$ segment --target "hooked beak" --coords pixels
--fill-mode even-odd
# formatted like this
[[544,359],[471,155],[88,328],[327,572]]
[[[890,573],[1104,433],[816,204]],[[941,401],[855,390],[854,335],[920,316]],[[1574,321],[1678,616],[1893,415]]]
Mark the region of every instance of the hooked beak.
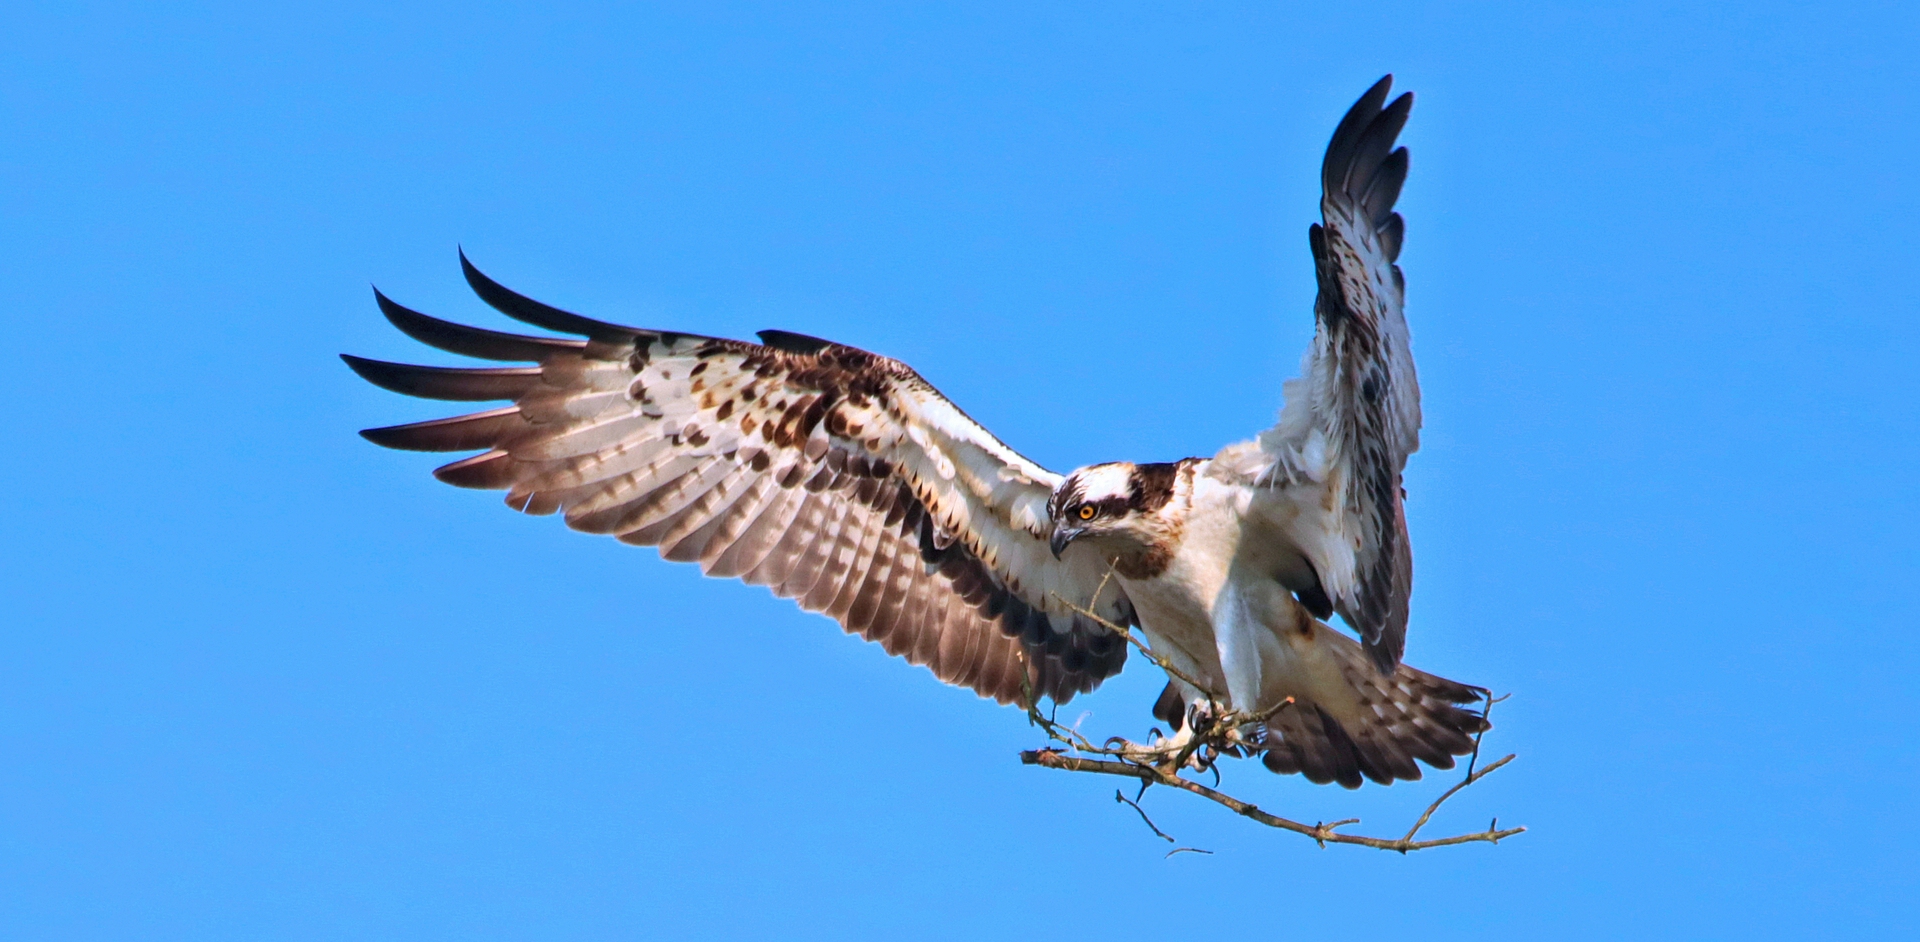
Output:
[[1050,549],[1056,559],[1060,559],[1062,553],[1067,546],[1085,532],[1084,528],[1062,527],[1056,526],[1052,533],[1050,540]]

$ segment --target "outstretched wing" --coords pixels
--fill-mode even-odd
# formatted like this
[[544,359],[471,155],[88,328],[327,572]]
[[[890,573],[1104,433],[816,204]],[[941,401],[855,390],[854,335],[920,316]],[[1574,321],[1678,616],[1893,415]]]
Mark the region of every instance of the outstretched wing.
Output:
[[[1024,701],[1027,689],[1062,702],[1120,670],[1127,652],[1119,637],[1071,610],[1063,599],[1088,607],[1102,576],[1053,559],[1047,548],[1046,500],[1058,476],[1017,454],[980,427],[901,362],[796,333],[768,331],[755,343],[617,326],[589,319],[525,298],[482,275],[461,255],[467,280],[483,301],[517,320],[586,340],[512,335],[450,323],[405,308],[375,292],[382,311],[398,329],[427,344],[466,356],[535,365],[487,369],[411,366],[344,356],[353,371],[382,388],[425,398],[460,401],[511,400],[512,405],[445,419],[363,431],[376,444],[408,450],[482,452],[436,469],[435,476],[456,486],[507,490],[507,504],[527,514],[563,513],[569,527],[659,549],[668,560],[698,562],[706,573],[764,585],[951,682],[1005,703]],[[1095,610],[1121,624],[1131,616],[1130,606],[1113,585]]]
[[1315,307],[1316,333],[1303,365],[1303,376],[1287,384],[1285,405],[1277,426],[1260,437],[1268,481],[1276,475],[1317,479],[1332,491],[1328,524],[1342,558],[1315,560],[1324,590],[1341,616],[1358,631],[1376,664],[1390,676],[1403,651],[1411,586],[1411,554],[1404,516],[1401,477],[1408,456],[1417,449],[1421,421],[1418,385],[1403,308],[1404,282],[1397,260],[1405,226],[1394,205],[1408,171],[1407,149],[1393,145],[1411,110],[1411,92],[1386,104],[1392,77],[1387,75],[1363,95],[1338,124],[1323,161],[1322,223],[1309,227],[1319,286]]

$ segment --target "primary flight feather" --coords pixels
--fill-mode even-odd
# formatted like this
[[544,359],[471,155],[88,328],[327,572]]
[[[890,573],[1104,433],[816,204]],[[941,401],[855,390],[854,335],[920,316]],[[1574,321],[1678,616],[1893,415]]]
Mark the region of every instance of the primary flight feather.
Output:
[[[526,365],[497,368],[423,367],[344,357],[360,376],[397,393],[453,401],[511,401],[503,408],[361,433],[388,448],[478,453],[435,470],[455,486],[507,490],[507,504],[527,514],[561,513],[571,528],[658,548],[663,557],[768,588],[956,684],[1007,704],[1040,695],[1064,702],[1122,669],[1127,645],[1099,621],[1139,627],[1153,649],[1199,686],[1173,678],[1153,712],[1179,727],[1214,694],[1252,715],[1292,698],[1254,737],[1267,767],[1348,786],[1421,777],[1415,759],[1449,769],[1485,722],[1461,707],[1481,692],[1401,664],[1412,578],[1400,472],[1418,444],[1419,400],[1397,264],[1404,223],[1392,209],[1407,172],[1407,150],[1393,146],[1411,108],[1410,94],[1388,102],[1391,76],[1373,86],[1339,123],[1323,163],[1322,219],[1309,238],[1319,282],[1315,335],[1275,427],[1213,456],[1165,464],[1105,463],[1058,475],[1021,456],[967,416],[904,363],[841,344],[774,330],[755,343],[609,324],[551,307],[508,290],[460,258],[468,283],[485,302],[514,319],[572,337],[524,337],[437,320],[375,294],[385,317],[411,337],[454,354]],[[1324,623],[1335,611],[1362,637],[1358,643]]]

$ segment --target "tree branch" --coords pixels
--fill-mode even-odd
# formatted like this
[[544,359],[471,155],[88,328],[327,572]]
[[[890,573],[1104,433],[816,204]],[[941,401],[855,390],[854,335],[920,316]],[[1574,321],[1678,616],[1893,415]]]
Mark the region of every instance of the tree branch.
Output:
[[[1089,758],[1069,755],[1062,749],[1048,748],[1021,752],[1022,763],[1069,771],[1116,775],[1179,789],[1206,798],[1258,823],[1310,837],[1324,847],[1327,843],[1350,844],[1404,853],[1436,847],[1475,842],[1494,843],[1526,831],[1524,827],[1498,829],[1496,821],[1488,830],[1427,840],[1414,839],[1440,805],[1460,791],[1516,758],[1511,754],[1465,778],[1432,803],[1404,838],[1391,839],[1341,833],[1335,829],[1359,822],[1358,818],[1310,825],[1267,812],[1253,804],[1154,766],[1121,760]],[[1156,834],[1167,837],[1155,827]]]
[[[1476,770],[1483,728],[1475,738],[1465,777],[1433,801],[1401,838],[1385,838],[1339,833],[1336,829],[1361,822],[1357,818],[1307,824],[1273,814],[1240,799],[1182,776],[1182,769],[1212,770],[1219,785],[1217,761],[1224,756],[1239,757],[1256,753],[1258,748],[1241,736],[1241,729],[1263,723],[1296,701],[1290,697],[1257,714],[1220,709],[1225,700],[1146,645],[1125,626],[1116,624],[1092,610],[1114,573],[1111,567],[1086,607],[1056,595],[1061,604],[1120,636],[1156,665],[1208,698],[1208,711],[1189,716],[1189,737],[1178,745],[1143,746],[1115,736],[1098,745],[1076,729],[1059,725],[1052,717],[1040,715],[1030,678],[1022,678],[1030,724],[1040,727],[1057,745],[1021,752],[1021,763],[1062,770],[1129,777],[1141,782],[1141,797],[1155,783],[1201,796],[1260,824],[1310,837],[1323,848],[1330,842],[1401,852],[1476,842],[1495,843],[1526,831],[1524,827],[1500,829],[1496,817],[1486,830],[1427,840],[1415,839],[1441,806],[1452,797],[1515,759],[1513,753]],[[1115,801],[1130,805],[1158,837],[1174,844],[1175,839],[1158,828],[1138,803],[1116,790]],[[1488,692],[1482,718],[1501,700]],[[1193,848],[1177,848],[1166,856],[1185,850],[1206,853]]]

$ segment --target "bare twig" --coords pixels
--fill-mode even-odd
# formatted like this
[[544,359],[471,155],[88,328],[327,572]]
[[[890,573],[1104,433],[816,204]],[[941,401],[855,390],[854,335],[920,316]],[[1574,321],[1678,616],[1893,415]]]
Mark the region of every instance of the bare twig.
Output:
[[[1208,695],[1210,699],[1219,699],[1203,684],[1169,662],[1167,658],[1150,648],[1127,627],[1115,623],[1093,611],[1055,594],[1055,598],[1073,612],[1089,619],[1115,633],[1153,663],[1171,676]],[[1106,585],[1103,578],[1102,588]]]
[[[1219,804],[1261,824],[1307,836],[1323,846],[1328,843],[1349,844],[1405,853],[1411,851],[1474,842],[1494,843],[1526,831],[1524,827],[1498,829],[1497,824],[1484,831],[1426,840],[1416,840],[1411,836],[1393,839],[1339,833],[1336,828],[1360,822],[1353,819],[1310,825],[1269,813],[1250,803],[1154,766],[1133,762],[1072,756],[1060,749],[1047,748],[1021,752],[1022,763],[1063,770],[1125,776],[1190,792]],[[1434,803],[1416,827],[1422,826],[1441,803],[1471,782],[1463,781]],[[1514,758],[1510,755],[1478,773],[1472,781],[1476,781]]]
[[[1133,808],[1147,825],[1156,835],[1169,843],[1177,843],[1174,838],[1159,829],[1136,800],[1127,799],[1121,791],[1116,788],[1115,797],[1116,803],[1123,803]],[[1144,786],[1142,792],[1144,795]]]
[[1493,697],[1491,690],[1483,690],[1486,696],[1486,701],[1481,715],[1482,727],[1475,733],[1474,746],[1467,768],[1466,777],[1472,779],[1480,748],[1481,741],[1485,732],[1491,726],[1489,721],[1491,708],[1495,703],[1506,700],[1511,694],[1504,695],[1497,698]]
[[[1404,852],[1475,842],[1495,843],[1526,831],[1524,827],[1500,829],[1496,817],[1484,831],[1424,840],[1416,838],[1440,807],[1455,795],[1515,759],[1511,753],[1483,768],[1475,769],[1484,728],[1476,736],[1466,775],[1429,805],[1402,838],[1385,838],[1339,833],[1341,827],[1361,823],[1357,818],[1307,824],[1273,814],[1219,790],[1219,758],[1255,754],[1259,746],[1242,735],[1242,730],[1262,724],[1296,702],[1291,696],[1257,714],[1222,708],[1224,699],[1150,648],[1126,626],[1116,624],[1092,610],[1114,574],[1111,566],[1086,607],[1055,595],[1061,605],[1115,633],[1172,676],[1207,698],[1207,710],[1190,713],[1186,738],[1141,746],[1116,736],[1097,745],[1076,728],[1064,727],[1040,713],[1032,684],[1023,674],[1023,689],[1030,724],[1041,728],[1056,745],[1021,752],[1022,763],[1063,770],[1130,777],[1140,781],[1140,794],[1131,801],[1116,789],[1115,801],[1131,806],[1157,836],[1173,844],[1175,840],[1157,827],[1138,802],[1149,786],[1157,784],[1199,795],[1258,823],[1307,836],[1324,848],[1329,842]],[[1180,774],[1188,768],[1215,773],[1215,787],[1209,787]],[[1486,720],[1496,699],[1489,691],[1481,719]],[[1182,852],[1211,853],[1197,848],[1175,847],[1167,856]]]
[[[1403,840],[1411,841],[1420,829],[1425,826],[1439,806],[1455,794],[1513,760],[1517,756],[1510,754],[1476,772],[1472,772],[1445,792],[1428,807],[1404,836]],[[1497,829],[1497,817],[1494,825],[1490,826],[1489,831]],[[1514,829],[1515,833],[1525,828]]]

